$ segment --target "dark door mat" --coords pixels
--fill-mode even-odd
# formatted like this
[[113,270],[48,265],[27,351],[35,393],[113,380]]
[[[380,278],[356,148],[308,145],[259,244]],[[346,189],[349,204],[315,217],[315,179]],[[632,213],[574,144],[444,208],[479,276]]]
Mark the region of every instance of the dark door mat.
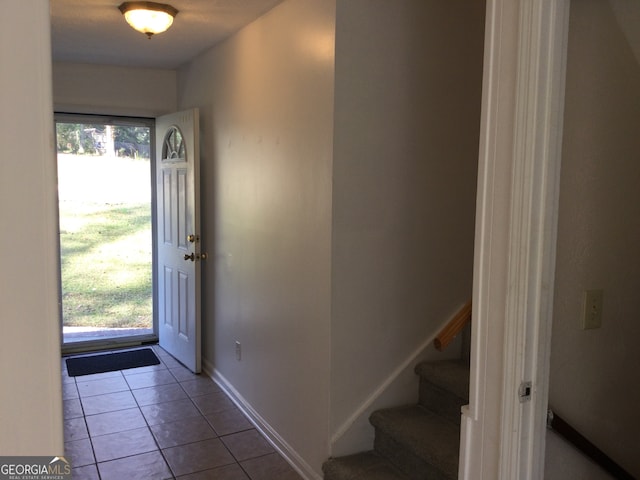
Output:
[[160,364],[160,361],[150,348],[91,356],[68,358],[66,360],[68,375],[73,377],[121,370]]

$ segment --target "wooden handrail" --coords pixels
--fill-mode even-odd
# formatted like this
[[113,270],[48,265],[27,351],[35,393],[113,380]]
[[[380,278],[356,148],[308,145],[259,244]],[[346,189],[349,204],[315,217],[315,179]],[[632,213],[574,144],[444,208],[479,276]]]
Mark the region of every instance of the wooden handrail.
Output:
[[434,345],[437,350],[442,351],[462,330],[471,319],[472,309],[472,303],[470,299],[452,319],[439,333],[434,340]]
[[635,477],[625,470],[612,459],[576,430],[563,419],[550,409],[547,415],[547,426],[561,436],[606,471],[611,474],[617,479],[624,480],[635,480]]

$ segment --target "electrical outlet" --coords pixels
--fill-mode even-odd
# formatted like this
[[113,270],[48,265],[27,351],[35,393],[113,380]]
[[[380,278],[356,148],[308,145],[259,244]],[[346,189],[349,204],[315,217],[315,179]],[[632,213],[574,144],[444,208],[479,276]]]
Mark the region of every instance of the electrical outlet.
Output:
[[586,290],[584,297],[584,303],[582,323],[583,330],[600,328],[602,324],[603,296],[603,290]]
[[235,344],[235,349],[236,359],[237,361],[241,361],[242,357],[241,347],[241,343],[238,341],[236,341]]

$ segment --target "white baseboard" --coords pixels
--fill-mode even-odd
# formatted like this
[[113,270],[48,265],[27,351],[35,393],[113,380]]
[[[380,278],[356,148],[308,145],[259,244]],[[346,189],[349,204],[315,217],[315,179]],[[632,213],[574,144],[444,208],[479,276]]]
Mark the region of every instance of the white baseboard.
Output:
[[248,418],[258,431],[260,431],[274,448],[297,472],[305,480],[322,480],[322,475],[314,471],[311,467],[260,415],[242,396],[224,376],[220,373],[208,359],[203,358],[202,361],[203,372],[211,378],[214,382],[220,386],[236,405]]
[[435,332],[430,335],[393,370],[361,403],[353,412],[331,435],[330,443],[332,456],[348,455],[363,450],[370,449],[372,445],[373,429],[369,424],[368,417],[375,410],[417,401],[418,395],[418,378],[414,372],[415,366],[422,361],[429,360],[438,360],[454,358],[459,358],[461,349],[461,338],[456,338],[445,353],[437,351],[433,346],[433,342],[438,333],[448,324],[451,318],[447,318]]

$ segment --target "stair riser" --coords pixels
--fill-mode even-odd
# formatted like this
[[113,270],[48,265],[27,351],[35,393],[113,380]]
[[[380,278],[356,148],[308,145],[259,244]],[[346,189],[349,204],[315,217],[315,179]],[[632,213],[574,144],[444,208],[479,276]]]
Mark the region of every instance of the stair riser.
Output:
[[371,451],[338,458],[333,458],[324,463],[322,468],[324,475],[324,480],[407,480],[407,478],[399,472],[385,459]]
[[323,467],[323,480],[344,480],[344,474],[340,472],[340,470],[330,465],[326,464]]
[[459,397],[452,393],[439,387],[424,379],[421,379],[419,389],[419,404],[428,409],[437,413],[457,425],[461,424],[461,407],[469,402]]
[[392,437],[381,430],[376,428],[374,447],[375,451],[386,458],[411,480],[454,480],[454,477],[448,477],[426,461],[409,451],[400,444]]
[[342,480],[339,475],[340,474],[335,474],[332,472],[323,471],[323,479],[326,480]]

